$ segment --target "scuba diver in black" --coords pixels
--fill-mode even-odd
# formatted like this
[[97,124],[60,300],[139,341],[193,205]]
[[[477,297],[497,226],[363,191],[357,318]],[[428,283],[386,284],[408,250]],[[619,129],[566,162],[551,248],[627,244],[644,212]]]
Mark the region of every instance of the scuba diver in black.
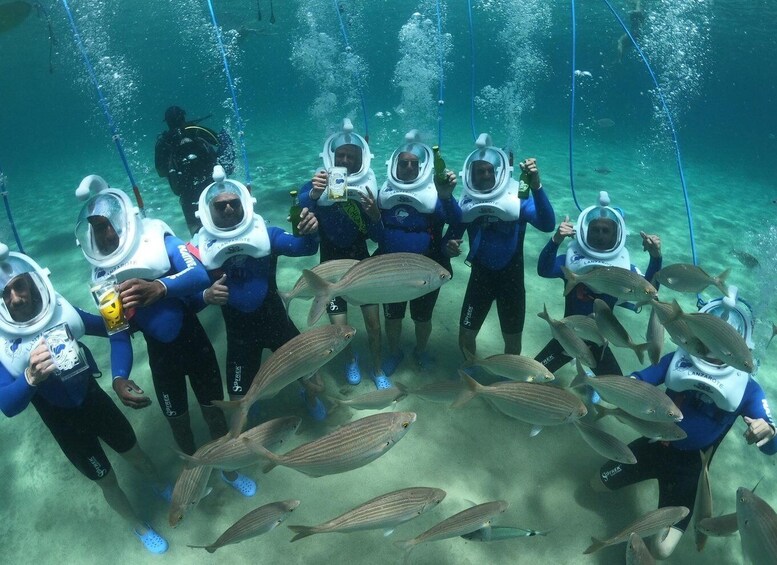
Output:
[[234,150],[231,138],[224,129],[217,133],[211,129],[197,124],[204,119],[186,121],[186,112],[178,106],[172,106],[166,109],[164,120],[170,128],[158,136],[155,148],[155,167],[159,176],[167,178],[172,191],[179,199],[186,223],[192,236],[203,226],[195,215],[202,190],[212,182],[213,167],[218,163],[223,166],[228,175],[234,171]]

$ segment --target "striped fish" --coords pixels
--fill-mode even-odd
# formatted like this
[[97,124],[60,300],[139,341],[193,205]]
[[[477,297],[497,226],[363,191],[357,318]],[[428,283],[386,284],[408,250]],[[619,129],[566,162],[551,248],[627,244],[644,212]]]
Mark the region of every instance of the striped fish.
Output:
[[401,400],[407,396],[407,389],[402,385],[395,381],[393,386],[386,389],[376,390],[372,390],[366,393],[350,398],[343,398],[326,396],[337,405],[346,406],[358,410],[368,409],[375,410],[379,410],[387,407]]
[[231,438],[227,435],[212,441],[202,446],[191,456],[179,453],[181,458],[195,465],[208,465],[226,471],[231,471],[255,464],[259,461],[259,456],[249,446],[253,444],[270,448],[281,444],[298,429],[301,422],[301,418],[294,416],[278,418],[265,422],[242,433],[236,438]]
[[726,321],[712,314],[699,312],[681,315],[681,319],[685,322],[693,333],[710,351],[710,355],[728,365],[751,374],[755,369],[752,353],[742,335]]
[[267,504],[255,509],[244,516],[226,530],[214,543],[205,546],[187,545],[191,548],[202,548],[210,553],[214,553],[218,549],[227,545],[235,544],[268,532],[272,530],[283,522],[300,504],[300,500],[286,500]]
[[631,337],[612,311],[606,302],[597,298],[594,302],[595,321],[601,333],[610,344],[618,347],[629,348],[635,353],[640,363],[644,363],[644,353],[648,347],[647,343],[639,344],[635,344]]
[[632,533],[636,533],[641,537],[646,537],[657,533],[679,522],[689,514],[689,508],[681,506],[672,507],[670,506],[657,509],[646,514],[627,526],[621,531],[609,538],[602,540],[592,537],[592,544],[582,553],[587,554],[591,554],[605,547],[625,542],[627,541]]
[[732,535],[738,532],[737,516],[736,512],[714,517],[710,517],[700,520],[695,524],[696,530],[701,532],[708,537],[723,537]]
[[664,341],[665,329],[659,318],[655,307],[652,307],[646,332],[647,351],[651,362],[654,365],[659,363],[663,349]]
[[[326,281],[332,283],[339,281],[345,273],[359,261],[354,259],[337,259],[323,262],[311,269],[311,271]],[[296,298],[305,299],[311,299],[315,296],[304,276],[301,275],[290,292],[277,292],[282,300],[287,311],[292,300]]]
[[603,346],[607,343],[606,339],[601,334],[594,318],[590,316],[576,315],[571,315],[563,318],[561,321],[574,330],[583,340],[595,343],[598,345]]
[[431,402],[443,403],[449,405],[454,402],[467,387],[460,379],[445,379],[447,380],[435,381],[426,383],[419,387],[410,389],[409,393]]
[[451,279],[451,274],[434,260],[416,253],[390,253],[371,257],[361,261],[348,270],[337,283],[329,283],[308,269],[303,271],[303,275],[315,294],[308,318],[308,325],[314,324],[324,312],[329,301],[338,295],[349,303],[356,305],[402,302],[417,298],[438,289]]
[[702,469],[698,480],[696,496],[693,513],[694,525],[694,532],[697,551],[702,551],[707,541],[707,535],[696,526],[702,520],[712,516],[713,508],[712,496],[709,478],[709,463],[714,451],[714,446],[710,446],[706,451],[701,452]]
[[575,421],[574,424],[581,436],[591,448],[605,458],[627,464],[635,464],[637,460],[630,448],[622,441],[608,433],[598,428],[580,421]]
[[245,396],[240,401],[213,401],[213,404],[222,408],[237,408],[231,424],[229,436],[235,438],[244,430],[249,410],[256,400],[271,398],[287,385],[301,378],[309,376],[333,358],[348,345],[357,331],[350,326],[328,324],[304,332],[296,336],[280,347],[262,364]]
[[673,422],[658,422],[641,419],[626,412],[619,408],[609,409],[600,406],[596,408],[603,416],[607,415],[611,415],[615,417],[622,423],[627,425],[639,433],[641,436],[656,440],[669,441],[675,441],[687,438],[687,434],[683,429]]
[[176,527],[183,518],[186,513],[193,509],[202,498],[208,494],[208,482],[213,468],[209,466],[197,466],[191,468],[185,467],[180,474],[175,484],[172,495],[172,500],[168,515],[168,520],[171,527]]
[[654,276],[653,280],[671,289],[679,292],[700,293],[710,285],[716,286],[724,296],[728,294],[728,289],[725,283],[731,269],[727,269],[716,277],[711,276],[701,268],[693,264],[677,263],[665,267],[658,271]]
[[577,420],[586,415],[587,409],[577,396],[564,389],[547,385],[509,381],[496,383],[488,386],[483,386],[462,371],[458,372],[468,387],[450,407],[455,408],[462,406],[476,396],[481,395],[496,405],[499,410],[509,416],[537,426],[555,425],[567,423]]
[[411,487],[387,493],[372,499],[332,519],[315,526],[292,525],[288,526],[296,535],[292,538],[291,542],[319,533],[344,533],[374,529],[386,529],[390,532],[398,525],[412,519],[437,506],[445,497],[447,493],[442,489],[423,487]]
[[464,354],[467,360],[463,367],[477,366],[481,367],[493,375],[500,376],[514,381],[544,383],[552,381],[556,378],[545,366],[532,358],[520,355],[508,354],[500,354],[481,359],[477,357],[465,349]]
[[669,335],[672,341],[687,352],[698,357],[704,357],[709,354],[709,350],[693,333],[685,321],[679,318],[682,313],[682,309],[674,299],[671,304],[655,300],[651,302],[653,310]]
[[490,524],[493,518],[505,512],[509,505],[507,501],[499,500],[477,505],[469,508],[446,519],[412,539],[394,542],[396,546],[408,552],[418,544],[461,536],[485,527]]
[[746,561],[754,565],[777,564],[777,514],[768,503],[748,489],[740,487],[737,492],[736,514],[742,549]]
[[657,296],[657,290],[642,275],[628,269],[612,266],[605,266],[595,267],[582,274],[577,274],[562,266],[562,271],[566,280],[564,295],[569,294],[575,286],[582,283],[596,293],[609,295],[615,297],[620,301],[628,301],[640,304],[646,303]]
[[316,477],[344,472],[363,466],[378,458],[390,449],[405,435],[416,418],[416,414],[412,412],[390,412],[371,415],[343,425],[323,437],[304,444],[282,455],[277,455],[260,446],[255,446],[256,451],[270,461],[262,470],[266,473],[279,465],[291,468],[310,476]]
[[587,366],[591,368],[596,368],[596,361],[591,351],[584,341],[579,337],[575,331],[560,320],[554,319],[550,316],[545,305],[543,305],[543,312],[536,315],[545,320],[549,325],[553,336],[560,344],[566,353],[572,357],[579,359]]

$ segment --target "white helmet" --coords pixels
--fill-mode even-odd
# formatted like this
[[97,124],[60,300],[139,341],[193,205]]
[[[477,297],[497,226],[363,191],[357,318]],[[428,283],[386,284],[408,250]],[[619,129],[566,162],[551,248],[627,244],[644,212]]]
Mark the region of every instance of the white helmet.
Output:
[[[254,218],[253,206],[256,201],[245,185],[236,180],[226,178],[225,171],[221,165],[215,165],[213,173],[213,183],[204,189],[200,195],[198,211],[196,213],[206,231],[215,236],[222,238],[231,238],[238,237],[252,226]],[[219,214],[219,206],[226,207],[220,203],[228,201],[224,198],[214,202],[217,197],[230,194],[235,196],[231,200],[239,200],[239,204],[242,208],[242,217],[233,225],[220,228],[214,220],[213,214]]]
[[[31,335],[44,329],[53,316],[56,302],[56,296],[49,279],[49,270],[42,268],[30,257],[20,253],[10,252],[8,246],[0,242],[0,284],[3,290],[3,300],[0,306],[0,330],[11,335]],[[31,301],[31,307],[30,316],[25,319],[18,319],[7,306],[12,286],[23,283],[29,292]]]

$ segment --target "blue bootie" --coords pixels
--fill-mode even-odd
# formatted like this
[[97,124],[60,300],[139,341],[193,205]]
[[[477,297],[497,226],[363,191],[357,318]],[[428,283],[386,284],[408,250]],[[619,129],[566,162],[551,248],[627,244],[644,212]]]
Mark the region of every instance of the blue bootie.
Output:
[[346,364],[346,381],[351,385],[358,385],[361,381],[361,376],[359,367],[358,362],[358,356],[354,354],[354,358]]
[[382,390],[390,388],[393,386],[391,380],[383,373],[379,373],[374,376],[373,380],[377,389]]

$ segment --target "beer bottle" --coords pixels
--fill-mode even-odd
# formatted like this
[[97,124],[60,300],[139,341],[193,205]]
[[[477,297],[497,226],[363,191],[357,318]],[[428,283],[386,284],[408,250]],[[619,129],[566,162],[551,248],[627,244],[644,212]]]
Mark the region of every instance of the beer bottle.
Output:
[[439,183],[447,183],[446,165],[444,160],[441,155],[439,146],[436,145],[432,147],[434,160],[433,159],[434,167],[434,180]]
[[289,213],[289,220],[291,224],[292,228],[292,234],[295,236],[299,236],[298,224],[300,223],[301,207],[299,201],[298,194],[298,190],[293,190],[289,192],[292,202]]
[[522,169],[519,178],[519,184],[518,195],[519,199],[524,200],[528,198],[530,193],[529,174],[527,170]]

